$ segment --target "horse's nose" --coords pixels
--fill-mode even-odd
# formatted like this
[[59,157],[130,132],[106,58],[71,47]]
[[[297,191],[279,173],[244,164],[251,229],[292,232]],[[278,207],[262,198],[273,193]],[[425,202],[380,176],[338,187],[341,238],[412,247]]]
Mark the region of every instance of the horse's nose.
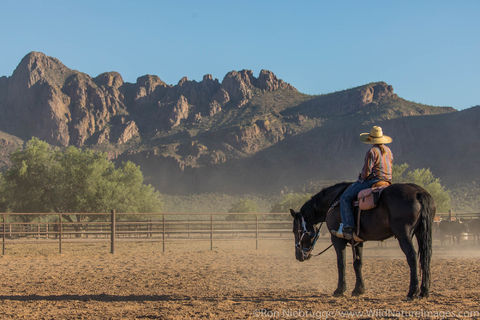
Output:
[[297,260],[301,262],[304,261],[304,257],[302,253],[300,252],[298,251],[300,250],[296,250],[295,255]]

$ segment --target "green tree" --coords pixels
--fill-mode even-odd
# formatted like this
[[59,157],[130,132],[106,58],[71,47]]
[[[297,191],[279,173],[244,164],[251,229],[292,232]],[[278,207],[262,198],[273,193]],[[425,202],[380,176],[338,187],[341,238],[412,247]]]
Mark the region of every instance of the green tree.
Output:
[[232,204],[232,206],[229,210],[228,212],[231,213],[242,213],[257,212],[258,210],[258,204],[254,201],[250,199],[240,199]]
[[[77,148],[72,146],[65,149],[54,148],[36,138],[32,138],[26,145],[24,149],[14,152],[11,156],[12,167],[5,173],[5,199],[9,209],[15,212],[54,212],[75,213],[108,212],[113,209],[119,212],[159,212],[161,208],[160,196],[152,186],[143,184],[143,176],[139,167],[130,162],[125,162],[118,168],[107,158],[106,154]],[[80,215],[67,217],[67,219],[80,221]],[[92,214],[88,219],[95,219]]]
[[290,211],[288,210],[290,209],[299,210],[304,203],[310,199],[311,195],[312,194],[306,193],[288,193],[281,198],[280,201],[274,204],[271,209],[271,212],[281,213]]
[[413,183],[422,187],[430,193],[434,199],[438,212],[447,212],[451,207],[451,200],[449,192],[441,183],[439,178],[436,178],[428,168],[422,168],[408,171],[409,165],[405,163],[398,165],[394,165],[392,170],[394,183]]
[[397,165],[395,163],[392,168],[392,177],[393,183],[404,183],[408,182],[407,180],[406,173],[409,167],[409,165],[405,163]]
[[24,150],[19,150],[11,154],[10,158],[12,163],[11,167],[5,172],[4,179],[5,199],[9,209],[15,212],[52,212],[52,203],[57,196],[56,191],[60,169],[55,159],[55,154],[53,149],[46,143],[36,138],[33,138],[27,142]]
[[[245,213],[258,212],[258,204],[254,201],[250,199],[241,199],[234,202],[231,207],[228,211],[230,213]],[[228,215],[225,220],[249,220],[249,219],[248,215]]]

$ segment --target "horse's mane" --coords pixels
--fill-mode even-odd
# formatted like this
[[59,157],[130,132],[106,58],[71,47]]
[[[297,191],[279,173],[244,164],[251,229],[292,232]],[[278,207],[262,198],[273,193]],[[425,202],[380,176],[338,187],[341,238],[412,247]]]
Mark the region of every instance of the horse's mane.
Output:
[[324,188],[319,192],[313,196],[308,201],[304,203],[300,210],[305,219],[312,221],[317,219],[327,212],[329,207],[343,192],[352,182],[342,182],[329,187]]
[[[311,199],[314,203],[318,203],[324,198],[330,196],[334,196],[332,197],[337,198],[348,186],[352,184],[352,182],[342,182],[336,184],[332,186],[327,187],[323,189],[312,197]],[[335,199],[330,200],[334,202]]]

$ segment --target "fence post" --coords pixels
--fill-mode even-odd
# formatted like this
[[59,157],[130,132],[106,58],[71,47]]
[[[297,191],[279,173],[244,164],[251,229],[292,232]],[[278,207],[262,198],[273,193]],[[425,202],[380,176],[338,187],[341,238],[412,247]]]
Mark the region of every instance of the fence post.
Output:
[[6,254],[5,253],[5,246],[6,228],[6,216],[5,212],[2,216],[3,227],[2,230],[2,255]]
[[258,250],[259,234],[259,230],[258,215],[255,215],[256,221],[256,250]]
[[111,210],[111,254],[114,254],[115,245],[116,229],[116,214],[115,210]]
[[62,213],[59,213],[58,233],[59,237],[59,252],[61,255],[62,251],[62,228],[63,230],[62,221]]
[[149,221],[148,228],[149,232],[148,234],[148,238],[152,238],[152,219],[150,216]]
[[162,252],[165,252],[165,214],[163,214],[162,217],[162,230],[163,228],[162,235]]
[[213,250],[213,215],[210,215],[210,250]]

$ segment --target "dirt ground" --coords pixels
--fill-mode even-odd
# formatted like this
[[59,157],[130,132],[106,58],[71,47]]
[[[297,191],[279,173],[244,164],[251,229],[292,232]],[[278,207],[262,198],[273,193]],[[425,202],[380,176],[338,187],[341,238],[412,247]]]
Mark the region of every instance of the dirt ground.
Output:
[[[332,319],[349,318],[354,319],[439,318],[480,318],[480,247],[457,247],[446,249],[435,247],[432,270],[432,292],[430,298],[409,302],[404,301],[407,292],[409,278],[407,265],[403,255],[394,242],[387,243],[387,247],[380,247],[375,243],[367,243],[365,250],[364,275],[367,292],[361,297],[349,296],[354,284],[353,267],[347,269],[349,289],[345,297],[336,298],[331,295],[336,286],[337,276],[333,250],[303,263],[297,262],[294,257],[293,244],[288,241],[261,241],[259,250],[255,250],[255,240],[250,241],[214,243],[214,249],[210,252],[208,242],[168,244],[166,252],[162,253],[161,242],[119,242],[115,256],[109,253],[109,243],[64,243],[63,254],[56,253],[56,244],[25,244],[7,243],[7,254],[0,259],[1,278],[0,283],[0,318],[39,319],[296,319]],[[327,244],[323,242],[317,245],[317,252]],[[352,262],[350,253],[346,261]]]

